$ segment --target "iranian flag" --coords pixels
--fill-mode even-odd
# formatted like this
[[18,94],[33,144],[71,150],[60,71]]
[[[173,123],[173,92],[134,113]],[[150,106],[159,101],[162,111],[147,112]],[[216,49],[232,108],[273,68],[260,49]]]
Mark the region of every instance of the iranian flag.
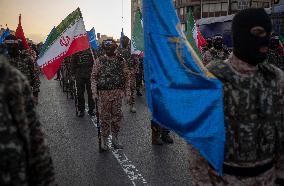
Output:
[[45,47],[43,47],[37,63],[40,67],[46,76],[48,80],[52,79],[56,73],[60,66],[62,61],[67,57],[73,54],[90,48],[89,42],[86,30],[84,24],[81,12],[79,8],[78,8],[67,16],[50,34],[45,43]]
[[[202,35],[197,25],[196,24],[193,16],[191,11],[190,9],[188,13],[187,28],[187,37],[188,41],[192,44],[193,47],[194,45],[197,47],[194,47],[196,51],[196,49],[201,50],[201,47],[205,46],[207,44],[206,41]],[[195,43],[195,44],[193,43],[194,41]]]
[[136,14],[135,13],[135,18],[132,32],[131,47],[131,54],[135,54],[140,55],[143,53],[144,49],[144,44],[143,29],[143,25],[142,14],[139,8],[138,7]]

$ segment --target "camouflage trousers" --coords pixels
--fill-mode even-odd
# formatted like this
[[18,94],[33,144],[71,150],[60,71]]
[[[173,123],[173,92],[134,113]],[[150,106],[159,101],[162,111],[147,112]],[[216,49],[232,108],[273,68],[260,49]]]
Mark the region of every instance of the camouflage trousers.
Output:
[[210,168],[207,162],[192,145],[188,145],[190,153],[189,161],[190,175],[192,179],[192,185],[197,186],[252,186],[272,186],[276,184],[274,184],[275,178],[275,169],[274,167],[260,175],[255,177],[239,177],[231,175],[224,174],[224,176],[222,177],[218,176],[216,172]]
[[120,128],[122,117],[122,105],[123,91],[119,89],[114,89],[116,90],[100,90],[98,91],[99,103],[99,111],[101,123],[101,127],[102,137],[107,138],[112,132],[112,136],[113,136],[117,137],[120,130]]
[[135,99],[136,83],[136,78],[135,73],[130,73],[128,76],[129,79],[127,87],[127,92],[128,104],[132,106],[133,105],[135,105]]

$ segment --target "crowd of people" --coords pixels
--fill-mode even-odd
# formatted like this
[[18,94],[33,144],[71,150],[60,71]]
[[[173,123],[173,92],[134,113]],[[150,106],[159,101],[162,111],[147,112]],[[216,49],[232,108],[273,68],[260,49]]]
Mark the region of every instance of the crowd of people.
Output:
[[[277,34],[272,32],[271,20],[263,9],[246,9],[235,15],[232,25],[233,48],[229,49],[224,45],[222,36],[218,35],[207,39],[207,45],[202,48],[201,52],[204,64],[210,72],[216,76],[223,84],[225,125],[226,131],[226,139],[224,163],[223,167],[224,175],[220,176],[215,171],[193,146],[189,144],[190,154],[189,160],[190,174],[194,185],[272,185],[276,184],[283,185],[284,181],[284,127],[283,123],[284,57],[284,51]],[[40,90],[40,71],[35,62],[38,54],[38,49],[32,45],[28,51],[22,48],[21,41],[12,35],[8,35],[4,41],[5,47],[0,46],[0,69],[0,185],[55,185],[53,164],[43,134],[40,122],[35,112],[35,108]],[[65,59],[57,74],[56,80],[62,81],[75,100],[75,106],[78,117],[85,117],[85,91],[87,92],[88,112],[89,116],[99,116],[99,123],[101,130],[101,151],[109,151],[108,142],[110,134],[113,147],[121,150],[123,146],[120,141],[120,131],[123,114],[122,109],[124,97],[126,98],[130,113],[136,113],[135,102],[137,96],[142,96],[141,89],[143,85],[143,55],[131,54],[129,37],[123,36],[119,47],[114,40],[104,40],[98,50],[88,49],[75,54]],[[161,127],[151,120],[152,140],[152,145],[161,145],[165,143],[173,143],[169,130]]]

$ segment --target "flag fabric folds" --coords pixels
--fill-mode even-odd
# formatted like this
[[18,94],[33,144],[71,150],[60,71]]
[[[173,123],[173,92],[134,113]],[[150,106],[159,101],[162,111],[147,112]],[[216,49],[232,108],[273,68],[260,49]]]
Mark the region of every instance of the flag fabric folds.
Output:
[[134,54],[138,54],[136,55],[142,54],[140,53],[144,51],[144,44],[143,27],[143,23],[142,14],[139,8],[138,7],[136,14],[135,13],[135,18],[132,32],[131,49],[131,53]]
[[53,28],[47,37],[47,38],[44,43],[42,47],[41,46],[41,50],[39,56],[39,57],[43,56],[43,52],[47,49],[48,45],[48,42],[47,42],[50,38],[50,36],[54,33],[56,28],[54,26]]
[[28,49],[30,48],[27,41],[25,36],[24,33],[21,23],[21,13],[19,16],[19,20],[18,27],[17,27],[15,35],[17,38],[22,40],[22,42],[24,49]]
[[96,36],[95,29],[93,28],[89,31],[87,31],[88,36],[90,45],[92,48],[96,50],[97,49],[98,49],[97,41],[96,40]]
[[[195,50],[197,50],[197,49],[201,50],[201,48],[207,44],[206,40],[205,40],[200,31],[195,21],[191,10],[189,9],[188,13],[187,26],[187,33],[186,31],[187,38],[189,41],[194,47]],[[193,44],[193,40],[195,43],[195,47]]]
[[143,0],[143,22],[145,51],[144,68],[146,88],[147,102],[154,121],[182,136],[188,143],[192,144],[211,165],[221,174],[224,156],[225,133],[224,124],[223,98],[222,91],[222,83],[217,79],[203,66],[201,61],[193,47],[188,41],[182,29],[173,4],[173,0]]
[[10,30],[7,28],[2,34],[0,37],[0,44],[2,44],[7,36],[10,35]]
[[89,40],[87,34],[84,24],[81,12],[79,8],[78,8],[67,16],[55,29],[50,35],[46,42],[46,47],[42,48],[41,55],[37,61],[37,63],[40,67],[46,76],[48,80],[52,79],[56,73],[60,66],[64,58],[69,56],[73,54],[90,48]]

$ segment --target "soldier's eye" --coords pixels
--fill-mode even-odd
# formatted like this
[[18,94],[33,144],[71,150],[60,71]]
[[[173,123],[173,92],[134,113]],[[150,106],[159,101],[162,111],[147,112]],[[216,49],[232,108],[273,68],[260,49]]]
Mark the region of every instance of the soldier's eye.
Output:
[[251,34],[258,37],[264,37],[268,34],[267,33],[263,27],[257,26],[255,27],[253,27],[250,31]]

